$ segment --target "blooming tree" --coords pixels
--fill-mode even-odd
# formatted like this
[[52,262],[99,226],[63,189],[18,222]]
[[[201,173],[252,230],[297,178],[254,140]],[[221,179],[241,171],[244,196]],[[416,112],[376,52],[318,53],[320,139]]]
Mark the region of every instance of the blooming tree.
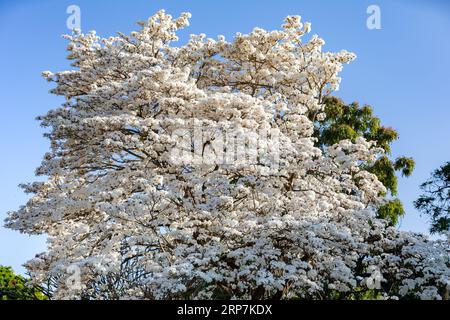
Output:
[[35,282],[51,284],[54,298],[116,299],[121,298],[154,299],[205,298],[360,298],[365,296],[387,298],[445,298],[449,283],[449,260],[447,243],[429,241],[423,236],[397,231],[375,216],[375,210],[387,190],[374,174],[362,169],[361,162],[375,162],[384,151],[373,142],[361,138],[340,141],[322,150],[315,147],[314,126],[311,114],[323,120],[323,99],[339,86],[341,66],[355,58],[347,51],[335,53],[321,51],[324,41],[315,35],[305,39],[311,28],[297,16],[287,17],[281,30],[271,31],[256,28],[249,34],[238,34],[230,43],[221,36],[216,40],[193,34],[184,46],[174,46],[176,31],[187,26],[190,14],[184,13],[176,19],[161,11],[140,24],[140,31],[102,39],[94,33],[71,35],[68,50],[75,70],[43,74],[57,85],[51,92],[67,99],[62,106],[39,118],[48,130],[51,147],[36,173],[49,179],[22,186],[34,196],[25,206],[9,214],[5,225],[27,234],[48,234],[48,250],[26,264]]

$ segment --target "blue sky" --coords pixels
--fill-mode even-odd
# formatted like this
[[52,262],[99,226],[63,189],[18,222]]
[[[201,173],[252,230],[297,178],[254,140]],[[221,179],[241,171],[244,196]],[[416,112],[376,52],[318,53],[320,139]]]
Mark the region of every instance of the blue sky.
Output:
[[[420,193],[419,184],[428,178],[430,172],[450,159],[450,107],[448,97],[450,90],[450,5],[447,1],[392,0],[302,1],[262,1],[168,1],[146,0],[121,1],[101,0],[92,1],[70,0],[13,1],[1,0],[0,5],[0,38],[2,42],[0,53],[0,148],[1,152],[0,163],[0,220],[4,220],[7,211],[16,209],[27,201],[28,196],[23,194],[17,184],[34,180],[34,172],[49,144],[42,136],[43,131],[34,118],[59,105],[62,100],[47,93],[52,86],[39,76],[43,70],[59,71],[70,68],[66,59],[66,43],[60,36],[68,32],[66,8],[73,3],[81,8],[81,27],[83,31],[95,29],[102,36],[114,35],[116,31],[128,32],[137,28],[136,21],[145,19],[161,8],[176,16],[183,11],[192,12],[191,26],[180,33],[182,42],[192,33],[204,33],[211,37],[222,34],[230,38],[237,32],[249,32],[255,25],[267,29],[277,29],[286,15],[301,15],[304,21],[312,22],[312,31],[326,40],[325,49],[331,51],[344,49],[355,52],[359,58],[343,70],[341,90],[336,94],[348,102],[354,101],[371,104],[384,124],[396,128],[400,134],[400,140],[393,145],[394,155],[414,156],[417,164],[413,177],[399,180],[399,197],[404,203],[407,213],[400,223],[400,229],[427,233],[428,223],[413,207],[412,203]],[[23,272],[22,264],[45,249],[45,237],[31,237],[0,227],[0,265],[12,265],[18,272]],[[366,26],[367,6],[377,4],[381,10],[381,30],[369,30]]]

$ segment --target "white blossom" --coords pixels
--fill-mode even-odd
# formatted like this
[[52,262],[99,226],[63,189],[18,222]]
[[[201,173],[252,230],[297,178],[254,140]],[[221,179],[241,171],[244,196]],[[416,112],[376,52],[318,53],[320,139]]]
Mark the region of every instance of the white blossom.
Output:
[[[94,33],[70,35],[68,47],[74,70],[42,74],[56,85],[52,92],[68,99],[63,105],[39,118],[44,126],[50,128],[51,151],[46,154],[36,173],[49,179],[22,186],[33,196],[24,207],[10,213],[5,225],[29,234],[48,234],[48,250],[26,264],[35,282],[51,280],[56,298],[125,299],[227,298],[330,298],[333,293],[347,295],[373,281],[375,269],[384,298],[410,297],[441,299],[449,283],[448,242],[432,242],[419,235],[397,231],[373,215],[385,189],[376,176],[360,168],[361,161],[374,161],[381,152],[373,143],[362,139],[341,141],[323,152],[314,146],[314,125],[306,115],[317,112],[319,120],[323,119],[323,96],[339,87],[342,65],[354,59],[354,55],[345,51],[334,53],[321,51],[324,41],[316,36],[305,39],[311,27],[297,16],[286,17],[282,30],[268,31],[258,28],[247,34],[237,34],[230,43],[221,35],[218,41],[194,34],[184,46],[176,47],[171,43],[177,39],[176,31],[189,25],[190,14],[186,13],[175,19],[162,10],[140,24],[140,31],[102,39]],[[251,164],[242,156],[227,162],[205,162],[204,155],[214,156],[219,150],[209,147],[219,140],[218,132],[227,129],[242,138],[255,137],[256,132],[265,131],[269,137],[258,141],[259,148],[250,152]],[[80,267],[81,286],[74,288],[66,285],[67,269],[71,264]],[[199,123],[202,127],[199,140],[193,140]],[[230,140],[224,144],[228,152],[233,148]],[[268,140],[276,136],[278,143]],[[193,155],[191,148],[201,151]]]

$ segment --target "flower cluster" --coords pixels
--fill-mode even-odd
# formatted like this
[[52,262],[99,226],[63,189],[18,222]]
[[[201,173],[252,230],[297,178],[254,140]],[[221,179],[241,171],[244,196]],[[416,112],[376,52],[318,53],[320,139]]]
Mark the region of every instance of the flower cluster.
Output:
[[[139,31],[103,39],[94,33],[69,35],[69,56],[76,70],[53,73],[44,71],[44,77],[56,84],[52,92],[68,99],[62,106],[39,118],[49,131],[51,147],[37,171],[49,179],[22,186],[34,196],[23,208],[8,215],[7,226],[28,234],[48,234],[48,250],[27,263],[28,269],[36,282],[51,282],[55,298],[117,299],[122,298],[157,299],[202,298],[354,298],[368,292],[382,298],[444,298],[450,281],[448,247],[446,243],[431,242],[421,236],[397,231],[373,215],[386,190],[374,175],[360,168],[361,161],[375,161],[381,150],[372,142],[362,139],[341,141],[323,151],[314,146],[314,126],[308,115],[314,113],[323,120],[323,98],[339,87],[341,67],[355,56],[345,51],[334,53],[321,51],[324,41],[315,35],[307,38],[311,26],[297,16],[287,17],[281,30],[269,31],[256,28],[248,34],[239,34],[229,43],[222,35],[216,40],[194,34],[185,45],[177,47],[172,44],[177,39],[176,31],[187,26],[190,14],[184,13],[176,20],[162,10],[140,25]],[[179,148],[203,150],[203,157],[217,135],[217,129],[265,131],[277,136],[277,157],[268,156],[269,142],[248,163],[237,158],[226,162],[180,161],[172,150]],[[186,143],[197,120],[205,124],[200,139]],[[67,282],[74,265],[79,271],[79,286]],[[225,140],[223,148],[235,148]],[[276,160],[277,170],[268,170]]]

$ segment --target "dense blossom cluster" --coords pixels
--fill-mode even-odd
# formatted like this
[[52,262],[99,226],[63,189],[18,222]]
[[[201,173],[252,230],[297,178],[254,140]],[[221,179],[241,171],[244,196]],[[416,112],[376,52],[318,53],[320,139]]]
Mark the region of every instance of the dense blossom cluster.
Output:
[[[122,298],[153,299],[202,298],[354,298],[369,293],[382,298],[445,298],[450,280],[448,246],[443,242],[431,242],[419,235],[397,231],[375,216],[374,210],[380,203],[386,190],[374,175],[362,169],[359,163],[375,161],[382,151],[372,142],[360,138],[355,141],[343,140],[323,151],[314,146],[314,124],[306,114],[316,113],[317,119],[323,119],[323,98],[339,86],[341,66],[355,58],[350,52],[331,53],[321,51],[324,41],[315,35],[304,40],[311,27],[297,16],[287,17],[281,30],[267,31],[257,28],[248,34],[239,34],[229,43],[221,35],[215,40],[194,34],[185,45],[177,47],[170,44],[177,39],[176,31],[188,25],[189,13],[184,13],[176,20],[162,10],[141,24],[139,32],[102,39],[93,33],[68,35],[70,56],[76,70],[43,74],[57,84],[52,93],[66,97],[67,103],[39,118],[50,130],[51,149],[36,172],[49,179],[23,186],[33,196],[26,206],[8,215],[7,226],[28,234],[48,234],[48,250],[28,263],[28,268],[35,281],[52,283],[55,298],[117,299]],[[180,161],[173,150],[192,133],[196,121],[203,123],[201,142],[192,140],[192,150],[199,142],[207,155],[218,129],[264,131],[278,139],[275,171],[273,157],[268,157],[271,144],[262,141],[250,163],[238,158],[225,162]],[[73,266],[79,269],[79,286],[67,281],[73,274]],[[230,148],[230,141],[225,141],[224,148]]]

